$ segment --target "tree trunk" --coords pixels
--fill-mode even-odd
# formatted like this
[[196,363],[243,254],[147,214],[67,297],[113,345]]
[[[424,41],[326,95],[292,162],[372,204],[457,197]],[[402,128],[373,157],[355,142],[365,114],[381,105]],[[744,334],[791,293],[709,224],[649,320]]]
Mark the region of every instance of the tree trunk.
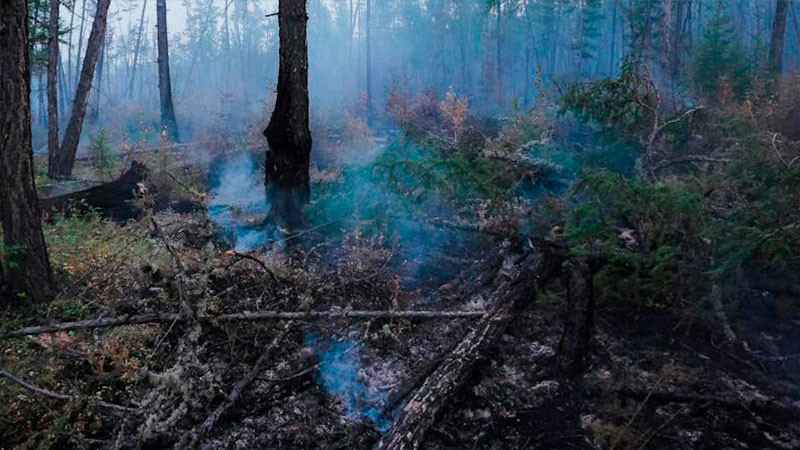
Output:
[[783,53],[785,32],[787,24],[787,20],[790,0],[777,0],[775,15],[773,23],[769,54],[769,58],[770,70],[776,77],[780,75],[782,68],[782,59]]
[[497,273],[483,288],[474,284],[486,281],[484,277],[473,277],[473,282],[466,282],[462,291],[474,290],[480,294],[488,295],[494,302],[487,316],[478,323],[425,381],[404,407],[391,430],[387,432],[376,446],[377,450],[407,450],[420,448],[426,431],[434,422],[439,413],[468,378],[479,360],[484,357],[502,335],[507,327],[531,301],[536,294],[559,269],[562,259],[560,255],[545,248],[535,248],[522,257],[506,256]]
[[[80,73],[78,68],[81,66],[81,50],[82,52],[84,34],[87,15],[86,10],[86,0],[83,0],[82,5],[81,22],[78,40],[78,44],[75,63],[75,79],[74,84],[78,85],[80,81],[79,77]],[[75,3],[73,3],[73,8],[78,5]],[[85,60],[86,55],[84,55]],[[87,50],[88,53],[88,47]]]
[[49,27],[47,82],[48,114],[48,150],[49,166],[53,166],[53,160],[58,153],[59,139],[58,133],[59,127],[58,116],[58,74],[59,48],[58,35],[60,0],[51,0],[50,10]]
[[271,206],[270,214],[275,223],[288,229],[299,228],[302,224],[301,209],[310,199],[310,187],[309,168],[312,139],[309,127],[308,61],[306,33],[307,17],[305,0],[279,0],[279,29],[280,45],[279,72],[276,103],[271,119],[264,133],[269,145],[266,155],[266,175],[265,180],[268,201]]
[[134,49],[134,57],[132,65],[131,76],[129,82],[127,96],[130,100],[133,94],[136,71],[138,63],[142,37],[144,30],[144,21],[147,3],[147,0],[144,0],[138,30],[137,38]]
[[371,10],[372,0],[366,0],[365,30],[366,48],[366,118],[367,124],[371,124],[373,111],[372,108],[372,74],[371,41]]
[[102,41],[105,35],[107,16],[110,0],[98,0],[97,10],[90,34],[79,82],[76,91],[72,112],[63,140],[53,164],[50,165],[48,174],[53,178],[67,177],[71,175],[74,164],[86,111],[88,100],[88,96],[92,83]]
[[502,0],[497,0],[496,37],[496,55],[497,95],[497,100],[502,104],[504,100],[503,73],[502,60]]
[[103,74],[105,62],[105,58],[107,43],[107,37],[102,41],[98,63],[97,72],[97,80],[96,87],[93,92],[94,103],[90,110],[90,126],[92,127],[96,126],[99,115],[99,109],[101,97]]
[[41,227],[41,215],[34,183],[31,141],[30,92],[27,7],[27,0],[5,0],[0,3],[0,58],[3,62],[3,69],[0,73],[0,127],[0,216],[5,252],[11,252],[10,259],[15,265],[0,265],[12,293],[25,293],[34,299],[43,300],[53,291],[54,283]]
[[160,103],[161,129],[162,136],[166,136],[176,142],[179,140],[177,125],[172,97],[172,91],[169,61],[169,53],[167,29],[166,0],[157,0],[157,32],[159,84]]

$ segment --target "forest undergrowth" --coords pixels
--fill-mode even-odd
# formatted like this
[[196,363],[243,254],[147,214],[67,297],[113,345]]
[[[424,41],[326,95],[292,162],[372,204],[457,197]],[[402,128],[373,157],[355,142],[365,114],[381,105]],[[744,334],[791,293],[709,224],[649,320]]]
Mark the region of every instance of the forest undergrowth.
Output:
[[[295,234],[257,227],[266,212],[249,190],[264,179],[250,137],[235,144],[213,140],[194,148],[110,149],[102,132],[78,172],[103,181],[133,159],[144,160],[150,169],[147,185],[134,204],[138,217],[125,223],[78,210],[49,217],[44,229],[50,257],[63,287],[53,303],[5,311],[0,334],[0,366],[8,373],[49,392],[33,392],[8,378],[0,380],[1,434],[7,448],[369,448],[392,426],[404,401],[472,326],[471,318],[420,320],[401,318],[217,321],[220,316],[246,313],[327,311],[483,311],[493,299],[481,295],[451,296],[458,284],[482,275],[479,269],[498,248],[529,248],[540,240],[565,250],[564,267],[586,260],[593,268],[595,325],[582,376],[564,371],[560,360],[568,280],[555,279],[518,318],[457,398],[434,424],[425,448],[799,448],[798,418],[800,242],[800,148],[796,113],[800,100],[796,75],[785,76],[775,97],[760,96],[755,75],[744,88],[735,71],[718,75],[717,88],[686,107],[666,105],[647,68],[631,63],[617,77],[571,87],[558,101],[544,97],[536,110],[516,110],[498,123],[470,115],[468,101],[454,94],[390,92],[386,113],[396,127],[373,132],[362,119],[351,117],[336,124],[316,123],[312,202],[305,208],[306,230]],[[4,333],[29,325],[165,313],[181,314],[148,323],[5,337]],[[194,213],[156,207],[168,203],[194,205]],[[14,264],[14,248],[2,248],[3,264]],[[250,382],[233,397],[242,379]]]

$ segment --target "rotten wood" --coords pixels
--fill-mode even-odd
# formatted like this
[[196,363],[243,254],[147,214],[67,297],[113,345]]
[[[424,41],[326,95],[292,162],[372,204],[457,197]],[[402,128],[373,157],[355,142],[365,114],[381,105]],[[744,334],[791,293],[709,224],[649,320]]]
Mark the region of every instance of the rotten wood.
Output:
[[535,295],[560,268],[562,258],[560,252],[554,252],[548,247],[535,247],[524,255],[506,255],[497,273],[490,281],[490,297],[494,301],[487,315],[478,323],[425,381],[403,408],[395,424],[379,442],[376,448],[380,450],[400,450],[420,448],[427,430],[432,425],[439,413],[463,384],[478,362],[495,344],[508,326],[530,302]]
[[[337,311],[303,311],[297,312],[275,311],[247,312],[227,314],[215,316],[207,315],[199,315],[198,320],[211,323],[222,323],[242,321],[292,320],[307,321],[326,319],[409,319],[424,320],[447,319],[471,319],[480,318],[486,315],[486,311],[441,311],[419,310],[397,311],[369,310],[339,310]],[[104,328],[118,326],[157,323],[186,322],[186,316],[178,313],[149,313],[151,314],[129,315],[60,323],[56,324],[26,327],[0,334],[0,339],[72,330]]]

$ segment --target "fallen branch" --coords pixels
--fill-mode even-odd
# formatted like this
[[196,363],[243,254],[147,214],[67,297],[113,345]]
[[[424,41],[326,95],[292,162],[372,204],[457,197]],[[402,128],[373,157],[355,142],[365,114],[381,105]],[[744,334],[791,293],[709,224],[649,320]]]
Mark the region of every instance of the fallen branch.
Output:
[[649,398],[651,401],[663,403],[707,403],[722,408],[740,410],[748,412],[756,412],[782,415],[797,416],[800,412],[800,408],[794,405],[782,403],[776,400],[770,399],[757,399],[751,400],[739,399],[733,400],[711,395],[686,395],[662,391],[644,392],[627,388],[624,388],[618,391],[621,396],[636,399]]
[[665,168],[673,165],[691,163],[729,163],[733,160],[726,158],[717,158],[700,155],[688,155],[690,156],[681,157],[662,162],[653,169],[654,172],[659,171]]
[[396,423],[379,442],[376,448],[380,450],[395,450],[418,449],[423,442],[424,435],[441,411],[465,381],[479,360],[492,348],[506,328],[531,300],[537,291],[559,270],[563,258],[557,253],[535,247],[532,251],[519,258],[506,256],[496,276],[491,279],[489,287],[494,301],[489,313],[478,323],[425,381],[404,407]]
[[[272,311],[234,313],[215,316],[207,315],[200,315],[198,319],[205,322],[218,323],[242,321],[281,320],[295,320],[304,321],[324,319],[415,319],[422,320],[480,318],[486,315],[486,311],[428,311],[424,310],[394,311],[370,310],[341,310],[339,311],[318,311],[296,312]],[[83,329],[91,329],[140,324],[174,322],[185,322],[187,317],[178,313],[151,313],[153,314],[130,315],[60,323],[56,324],[26,327],[12,331],[0,333],[0,339],[64,331]]]
[[[4,377],[12,381],[26,389],[35,393],[49,397],[54,399],[67,401],[76,399],[79,396],[72,396],[51,391],[31,384],[19,378],[2,368],[0,368],[0,376]],[[98,401],[97,405],[106,409],[118,412],[126,412],[124,413],[135,411],[135,408],[131,408],[102,401]]]
[[493,227],[480,223],[470,223],[441,219],[431,219],[430,223],[434,226],[446,229],[460,231],[464,231],[504,238],[514,237],[518,235],[518,233],[498,227]]
[[188,449],[197,448],[198,444],[207,433],[212,430],[215,425],[225,412],[229,410],[239,399],[244,391],[256,378],[263,370],[265,365],[272,353],[283,340],[291,330],[294,322],[290,321],[285,324],[283,328],[274,338],[245,376],[239,380],[222,403],[218,405],[200,426],[196,427],[190,432],[176,445],[175,449]]

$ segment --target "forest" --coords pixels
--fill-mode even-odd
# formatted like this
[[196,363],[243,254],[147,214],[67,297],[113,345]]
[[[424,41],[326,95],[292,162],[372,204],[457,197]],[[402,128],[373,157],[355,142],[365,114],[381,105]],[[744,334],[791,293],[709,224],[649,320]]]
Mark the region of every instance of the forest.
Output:
[[800,4],[793,0],[0,0],[0,449],[600,449],[800,449]]

